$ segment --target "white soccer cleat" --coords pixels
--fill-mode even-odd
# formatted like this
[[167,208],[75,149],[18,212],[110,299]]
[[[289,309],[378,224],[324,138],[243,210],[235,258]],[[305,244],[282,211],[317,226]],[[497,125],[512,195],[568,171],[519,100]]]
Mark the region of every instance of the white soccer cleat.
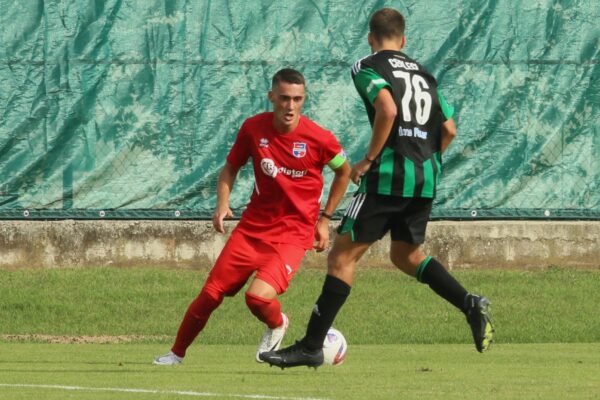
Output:
[[156,358],[153,362],[154,365],[178,365],[182,363],[184,357],[180,357],[175,354],[171,351],[170,352],[162,356]]
[[260,353],[271,351],[278,350],[281,344],[289,325],[289,320],[287,316],[282,313],[283,322],[281,326],[273,329],[267,328],[264,333],[258,347],[256,354],[256,362],[263,363],[264,361],[259,358]]

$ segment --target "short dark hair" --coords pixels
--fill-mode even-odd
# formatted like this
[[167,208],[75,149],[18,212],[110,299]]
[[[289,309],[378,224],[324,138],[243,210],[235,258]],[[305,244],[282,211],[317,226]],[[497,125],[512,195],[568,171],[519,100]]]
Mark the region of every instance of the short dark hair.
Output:
[[374,13],[371,17],[369,23],[369,29],[374,38],[379,41],[385,38],[390,39],[403,37],[405,29],[405,17],[398,11],[391,8],[382,8]]
[[305,79],[303,75],[298,71],[294,69],[288,68],[284,68],[275,73],[272,79],[272,89],[281,82],[284,82],[294,84],[298,84],[305,85]]

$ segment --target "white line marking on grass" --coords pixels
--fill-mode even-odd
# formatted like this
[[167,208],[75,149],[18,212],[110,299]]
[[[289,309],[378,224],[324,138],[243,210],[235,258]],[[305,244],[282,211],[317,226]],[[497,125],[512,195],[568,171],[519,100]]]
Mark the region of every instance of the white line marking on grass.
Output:
[[49,389],[73,391],[90,391],[133,393],[161,394],[162,395],[181,395],[199,397],[222,397],[253,399],[282,400],[328,400],[324,398],[290,397],[286,397],[252,394],[248,395],[238,394],[223,394],[206,392],[184,391],[171,391],[148,389],[124,388],[109,388],[91,387],[73,386],[55,385],[33,384],[8,384],[0,383],[0,387],[13,388],[30,388]]

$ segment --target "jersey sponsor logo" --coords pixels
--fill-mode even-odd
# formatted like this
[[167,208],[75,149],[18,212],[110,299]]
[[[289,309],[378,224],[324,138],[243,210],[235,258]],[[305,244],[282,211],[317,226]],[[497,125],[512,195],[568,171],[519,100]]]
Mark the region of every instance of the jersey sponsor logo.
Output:
[[269,140],[265,138],[261,138],[259,142],[259,147],[264,148],[268,148],[269,144]]
[[411,129],[410,128],[408,129],[400,127],[398,130],[398,133],[400,137],[413,137],[422,139],[426,140],[428,135],[428,132],[420,130],[420,129],[416,127]]
[[275,178],[278,174],[282,174],[288,176],[292,178],[299,178],[303,177],[307,174],[308,170],[298,170],[292,169],[285,167],[278,167],[272,159],[267,158],[263,158],[260,163],[261,169],[264,174],[273,178]]
[[297,158],[301,158],[305,156],[307,152],[307,148],[306,143],[302,142],[294,142],[293,145],[292,151],[293,155]]
[[262,159],[260,164],[262,172],[266,175],[271,177],[274,178],[276,177],[278,173],[278,169],[275,165],[274,161],[268,158],[263,158],[265,159]]
[[290,177],[295,178],[300,178],[306,175],[307,174],[307,170],[299,170],[291,169],[284,167],[278,167],[278,172]]
[[387,60],[391,65],[394,68],[398,68],[408,70],[419,70],[418,64],[411,62],[399,60],[395,58],[391,58]]

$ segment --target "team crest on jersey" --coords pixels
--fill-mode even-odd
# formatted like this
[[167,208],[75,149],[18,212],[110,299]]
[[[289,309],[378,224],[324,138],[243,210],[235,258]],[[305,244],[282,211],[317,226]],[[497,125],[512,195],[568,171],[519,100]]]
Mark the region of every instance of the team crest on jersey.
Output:
[[307,148],[306,143],[302,142],[294,142],[292,151],[294,156],[297,158],[302,158],[306,155],[307,151]]
[[260,140],[259,147],[268,148],[269,144],[269,143],[268,139],[264,138],[261,138]]

